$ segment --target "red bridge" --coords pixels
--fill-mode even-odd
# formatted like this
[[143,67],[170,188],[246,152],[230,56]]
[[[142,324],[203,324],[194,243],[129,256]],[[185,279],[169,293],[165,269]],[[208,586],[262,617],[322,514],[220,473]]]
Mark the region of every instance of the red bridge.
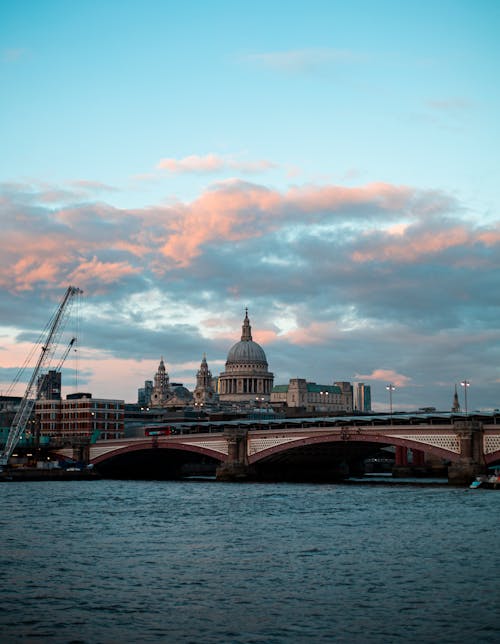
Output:
[[[412,451],[414,465],[422,465],[430,459],[448,463],[448,481],[460,483],[469,481],[477,474],[484,472],[489,465],[500,462],[500,414],[491,414],[465,417],[460,415],[440,414],[434,415],[409,415],[324,418],[263,421],[242,421],[190,424],[175,424],[171,426],[175,434],[101,441],[89,446],[86,460],[98,469],[133,473],[135,466],[146,470],[162,460],[165,468],[175,472],[195,455],[195,461],[205,466],[206,471],[216,468],[218,480],[257,479],[289,480],[326,479],[347,476],[356,469],[357,465],[384,447],[395,446],[396,466],[406,466],[408,449]],[[75,458],[74,449],[68,448],[57,451],[60,456]]]

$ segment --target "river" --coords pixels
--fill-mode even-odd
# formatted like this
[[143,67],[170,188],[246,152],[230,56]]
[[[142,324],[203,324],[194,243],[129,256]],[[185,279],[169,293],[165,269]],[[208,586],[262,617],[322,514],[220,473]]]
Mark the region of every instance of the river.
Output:
[[99,481],[4,483],[1,487],[0,638],[3,644],[18,642],[68,643],[168,642],[186,644],[321,642],[389,644],[393,642],[497,644],[500,640],[500,492],[436,486],[386,485],[228,484],[211,482]]

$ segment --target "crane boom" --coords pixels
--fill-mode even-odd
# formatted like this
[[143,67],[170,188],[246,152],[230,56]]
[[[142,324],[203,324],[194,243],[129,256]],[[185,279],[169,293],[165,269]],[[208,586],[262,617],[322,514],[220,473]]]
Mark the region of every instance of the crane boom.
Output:
[[69,312],[68,306],[75,295],[82,293],[80,289],[73,286],[69,286],[58,308],[53,321],[41,350],[38,360],[10,429],[4,449],[0,454],[0,470],[6,465],[26,427],[35,403],[36,397],[34,393],[38,376],[43,368],[49,364],[60,336],[64,327],[64,322]]
[[72,337],[68,345],[59,362],[56,368],[56,371],[60,371],[71,349],[77,340],[77,338],[76,337]]

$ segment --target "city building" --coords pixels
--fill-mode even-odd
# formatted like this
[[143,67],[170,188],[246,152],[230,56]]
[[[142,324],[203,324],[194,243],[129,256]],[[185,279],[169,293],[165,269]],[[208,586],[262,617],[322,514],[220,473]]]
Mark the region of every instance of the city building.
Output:
[[42,399],[55,400],[61,398],[61,371],[50,370],[45,374],[39,376],[37,382],[37,399]]
[[96,399],[89,393],[68,394],[65,400],[59,399],[50,400],[46,399],[38,400],[35,405],[35,421],[41,436],[48,436],[61,439],[78,437],[93,437],[103,440],[115,438],[122,438],[124,434],[124,401],[113,399]]
[[274,375],[269,370],[265,352],[259,344],[253,341],[252,337],[250,321],[248,317],[248,310],[246,310],[242,328],[241,340],[230,348],[225,365],[225,371],[220,374],[218,383],[219,391],[219,398],[221,403],[235,403],[247,406],[255,403],[256,399],[270,401]]
[[460,406],[457,389],[457,385],[455,384],[454,394],[452,407],[451,410],[452,413],[459,413],[460,411]]
[[355,385],[355,392],[354,409],[359,412],[371,412],[371,386],[364,383],[360,382]]
[[22,401],[22,397],[16,396],[0,395],[0,445],[5,445],[13,421],[15,416],[18,411]]
[[153,392],[153,380],[146,380],[144,383],[144,387],[138,389],[138,406],[145,407],[150,406],[151,402],[151,396]]
[[175,409],[191,405],[193,398],[193,394],[181,383],[170,383],[171,396],[166,404],[166,408],[172,409],[173,408]]
[[332,413],[341,412],[351,412],[353,408],[353,398],[352,387],[349,382],[336,382],[332,385],[321,385],[298,378],[290,380],[288,385],[278,385],[273,387],[270,399],[271,405],[278,409],[282,407],[295,408],[301,408],[309,412],[315,411]]

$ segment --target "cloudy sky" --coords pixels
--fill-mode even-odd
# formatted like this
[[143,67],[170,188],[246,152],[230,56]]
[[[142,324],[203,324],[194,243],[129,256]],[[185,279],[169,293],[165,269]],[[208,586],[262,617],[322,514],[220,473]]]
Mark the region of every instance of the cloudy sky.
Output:
[[245,306],[249,309],[255,340],[264,347],[277,385],[299,376],[325,385],[337,379],[371,383],[375,410],[388,410],[387,383],[395,384],[394,408],[408,411],[425,405],[450,410],[455,383],[469,379],[469,409],[500,408],[500,337],[499,54],[500,4],[495,0],[324,1],[144,0],[4,0],[0,6],[0,389],[4,392],[70,283],[85,291],[78,309],[79,346],[66,360],[65,391],[89,390],[97,397],[117,397],[133,403],[144,380],[152,378],[162,355],[172,379],[192,387],[204,351],[214,376],[223,370],[228,348],[239,339]]

